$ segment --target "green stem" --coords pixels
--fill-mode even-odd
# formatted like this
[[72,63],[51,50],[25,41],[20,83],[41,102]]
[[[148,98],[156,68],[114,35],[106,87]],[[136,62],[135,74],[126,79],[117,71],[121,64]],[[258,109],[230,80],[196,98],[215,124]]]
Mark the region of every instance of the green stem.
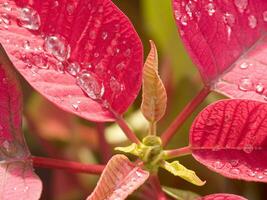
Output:
[[170,139],[174,136],[177,131],[182,125],[186,120],[195,110],[204,100],[209,94],[210,92],[210,88],[208,87],[204,87],[193,100],[189,102],[183,110],[176,118],[171,124],[168,128],[162,135],[161,137],[163,146],[165,146],[169,143]]

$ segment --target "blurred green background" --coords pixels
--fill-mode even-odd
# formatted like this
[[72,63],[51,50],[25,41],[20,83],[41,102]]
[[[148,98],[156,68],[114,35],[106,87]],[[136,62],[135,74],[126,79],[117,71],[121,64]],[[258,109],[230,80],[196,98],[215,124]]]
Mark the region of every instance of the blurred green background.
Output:
[[[146,56],[149,50],[149,39],[153,40],[156,44],[159,52],[160,72],[168,93],[168,109],[165,117],[158,125],[159,133],[163,132],[175,117],[183,108],[197,93],[201,88],[202,83],[199,74],[188,56],[180,40],[172,14],[171,7],[171,0],[114,0],[113,2],[130,18],[141,38],[143,42]],[[98,148],[101,146],[101,137],[97,133],[98,127],[94,123],[90,123],[63,112],[57,109],[51,104],[38,95],[23,81],[24,85],[25,101],[26,105],[25,110],[25,117],[27,126],[25,126],[26,137],[33,155],[50,156],[59,158],[91,163],[105,162],[110,155],[107,154],[107,158],[101,158],[101,153]],[[190,190],[202,195],[217,193],[232,193],[241,195],[253,200],[263,200],[267,199],[266,193],[267,187],[263,184],[240,181],[227,179],[209,170],[194,160],[191,156],[180,158],[180,162],[188,168],[194,170],[202,180],[206,180],[207,184],[202,187],[193,186],[179,178],[176,178],[164,171],[160,171],[160,178],[163,185],[176,188]],[[85,199],[93,189],[96,183],[98,176],[86,175],[80,175],[71,174],[66,172],[37,169],[44,183],[44,190],[42,199],[57,200],[72,200]],[[211,94],[195,113],[186,122],[173,139],[168,148],[176,148],[188,145],[188,132],[193,119],[200,110],[206,105],[223,97],[216,94]],[[139,110],[141,100],[140,96],[126,114],[126,117],[130,124],[136,132],[141,137],[145,134],[147,129],[146,122],[142,117]],[[106,137],[109,142],[112,150],[115,146],[120,146],[128,144],[119,128],[112,124],[106,124]],[[133,195],[130,199],[136,199]]]

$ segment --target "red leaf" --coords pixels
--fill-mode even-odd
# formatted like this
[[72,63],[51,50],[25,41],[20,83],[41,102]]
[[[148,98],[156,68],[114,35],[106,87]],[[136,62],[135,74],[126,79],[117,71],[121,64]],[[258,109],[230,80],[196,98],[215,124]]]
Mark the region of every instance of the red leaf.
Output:
[[0,41],[5,47],[15,66],[24,77],[34,88],[51,101],[66,111],[76,114],[84,118],[95,121],[109,121],[114,120],[113,116],[103,106],[109,104],[116,111],[121,113],[126,110],[136,97],[141,85],[141,75],[143,63],[143,50],[141,42],[131,23],[125,15],[109,0],[57,0],[59,1],[49,0],[44,1],[36,0],[31,1],[25,0],[18,0],[12,1],[0,0],[0,16],[2,16],[2,21],[0,24]]
[[250,1],[246,0],[240,1],[236,0],[230,1],[221,0],[212,2],[207,0],[200,0],[196,2],[190,1],[187,3],[181,0],[173,0],[174,12],[177,24],[180,30],[180,34],[183,41],[193,60],[197,66],[206,84],[211,86],[213,90],[221,93],[233,98],[246,98],[263,101],[266,101],[267,90],[264,91],[267,86],[267,81],[266,77],[267,73],[265,69],[267,61],[265,56],[267,43],[266,31],[267,23],[267,1],[261,0],[256,0]]
[[32,200],[39,199],[42,189],[42,184],[39,178],[34,173],[29,159],[27,158],[30,156],[29,151],[25,143],[21,128],[22,116],[22,96],[17,81],[13,75],[10,68],[6,68],[13,65],[4,57],[4,53],[0,47],[0,119],[0,158],[1,162],[0,167],[0,180],[1,184],[0,191],[0,199],[6,200],[21,199],[27,199]]
[[262,158],[267,157],[267,104],[249,100],[228,100],[217,102],[207,107],[198,115],[193,124],[190,131],[190,141],[193,151],[194,158],[212,170],[230,178],[239,179],[250,181],[267,182],[267,160]]
[[116,200],[124,199],[140,186],[147,180],[149,176],[149,172],[145,171],[131,163],[128,158],[123,155],[116,155],[111,158],[102,174],[98,183],[94,191],[86,200],[95,200],[104,199],[113,200],[118,199]]
[[19,162],[14,162],[3,164],[0,165],[0,181],[1,185],[0,190],[0,199],[3,200],[12,200],[16,199],[29,200],[36,200],[40,198],[42,187],[42,183],[37,175],[33,172],[32,168],[31,163],[27,161],[25,162],[17,161]]
[[196,200],[247,200],[246,198],[239,196],[231,194],[226,194],[220,193],[222,194],[214,194],[203,197],[199,199]]

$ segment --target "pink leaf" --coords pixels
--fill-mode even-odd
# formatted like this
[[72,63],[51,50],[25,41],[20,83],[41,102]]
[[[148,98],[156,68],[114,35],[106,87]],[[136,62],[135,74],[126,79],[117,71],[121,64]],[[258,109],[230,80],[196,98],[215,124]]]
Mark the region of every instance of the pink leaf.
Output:
[[226,194],[220,193],[222,194],[214,194],[203,197],[199,199],[196,200],[247,200],[246,198],[239,196],[231,194]]
[[37,175],[33,172],[31,164],[29,161],[24,162],[22,161],[16,161],[18,162],[13,162],[0,165],[0,181],[1,185],[0,190],[0,199],[3,200],[12,200],[16,199],[29,200],[36,200],[40,198],[42,187],[42,183]]
[[190,1],[187,3],[181,0],[173,0],[174,13],[181,37],[188,51],[199,70],[205,83],[211,86],[213,90],[221,93],[233,98],[247,98],[262,101],[266,101],[267,91],[264,90],[267,86],[267,71],[265,70],[267,63],[266,56],[267,36],[266,38],[267,18],[267,1],[261,0],[249,0],[216,1],[212,2],[207,0],[200,0],[196,2]]
[[95,121],[109,121],[114,120],[113,115],[103,107],[111,106],[117,113],[123,113],[137,96],[141,85],[141,75],[143,63],[143,50],[141,42],[130,21],[110,0],[60,0],[56,1],[52,0],[43,1],[39,0],[30,1],[26,0],[0,0],[0,41],[6,49],[16,68],[33,87],[52,102],[66,111],[76,114],[84,118]]
[[267,157],[267,104],[249,100],[226,100],[217,102],[207,107],[198,115],[193,124],[190,131],[190,141],[193,151],[194,158],[212,170],[222,175],[230,178],[239,179],[250,181],[267,182],[267,160],[263,158]]
[[6,66],[12,66],[12,65],[0,47],[0,158],[1,162],[0,167],[0,180],[1,184],[0,191],[0,199],[7,200],[19,199],[28,200],[36,200],[40,197],[42,189],[42,184],[40,180],[33,171],[31,163],[29,159],[30,154],[26,144],[25,143],[21,128],[22,116],[22,95],[17,81],[10,69]]
[[111,158],[102,174],[98,183],[95,189],[91,195],[86,200],[97,200],[101,199],[114,200],[120,200],[124,199],[140,186],[147,180],[149,176],[149,172],[145,171],[131,163],[128,158],[122,155],[116,155]]

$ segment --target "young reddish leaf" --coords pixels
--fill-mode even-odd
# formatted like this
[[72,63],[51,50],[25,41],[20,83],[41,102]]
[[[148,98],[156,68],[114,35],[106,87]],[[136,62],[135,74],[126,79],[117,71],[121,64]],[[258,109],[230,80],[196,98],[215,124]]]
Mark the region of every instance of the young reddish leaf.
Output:
[[0,181],[1,185],[0,190],[0,199],[3,200],[12,200],[16,199],[31,200],[37,200],[40,198],[42,187],[42,183],[39,178],[33,171],[32,166],[30,161],[13,161],[15,162],[11,162],[0,164]]
[[190,131],[190,141],[192,148],[194,158],[212,170],[230,178],[239,179],[250,181],[267,182],[267,160],[262,158],[267,157],[267,104],[250,100],[227,100],[217,102],[207,107],[198,115],[193,124]]
[[202,197],[196,200],[218,200],[216,199],[221,200],[247,200],[246,198],[239,196],[231,194],[225,194],[222,193],[218,194],[214,194],[203,197]]
[[131,163],[128,158],[123,155],[116,155],[111,158],[102,174],[98,183],[94,191],[86,200],[92,200],[107,199],[111,200],[120,199],[124,199],[140,186],[147,180],[149,176],[149,172],[145,171]]
[[165,113],[166,109],[167,101],[167,96],[165,88],[159,76],[158,71],[158,56],[156,47],[153,41],[150,41],[151,47],[151,49],[146,61],[145,64],[143,71],[143,98],[141,108],[142,112],[146,118],[146,119],[152,123],[155,123],[161,119]]
[[22,116],[22,97],[18,83],[11,70],[11,69],[6,66],[13,66],[0,49],[0,121],[0,158],[1,162],[0,167],[0,180],[1,184],[0,191],[0,199],[6,200],[21,199],[25,199],[34,200],[39,199],[42,188],[42,184],[40,180],[33,171],[31,163],[28,157],[30,156],[29,151],[25,143],[21,128]]
[[181,0],[173,0],[174,13],[177,24],[180,30],[181,37],[188,51],[199,70],[206,84],[211,86],[213,90],[221,93],[233,98],[246,98],[263,101],[266,101],[267,90],[264,91],[267,86],[266,71],[266,53],[267,39],[266,35],[267,19],[267,1],[261,0],[249,0],[240,1],[236,0],[230,1],[210,1],[206,0],[192,1],[185,3]]
[[126,110],[136,97],[141,85],[141,79],[143,60],[143,50],[141,42],[130,21],[110,0],[61,0],[57,1],[51,0],[43,1],[35,0],[31,1],[25,0],[0,0],[0,14],[1,18],[0,29],[1,40],[16,68],[33,87],[52,102],[66,111],[76,114],[86,119],[97,121],[109,121],[114,120],[113,115],[103,107],[111,106],[117,113],[122,113]]

